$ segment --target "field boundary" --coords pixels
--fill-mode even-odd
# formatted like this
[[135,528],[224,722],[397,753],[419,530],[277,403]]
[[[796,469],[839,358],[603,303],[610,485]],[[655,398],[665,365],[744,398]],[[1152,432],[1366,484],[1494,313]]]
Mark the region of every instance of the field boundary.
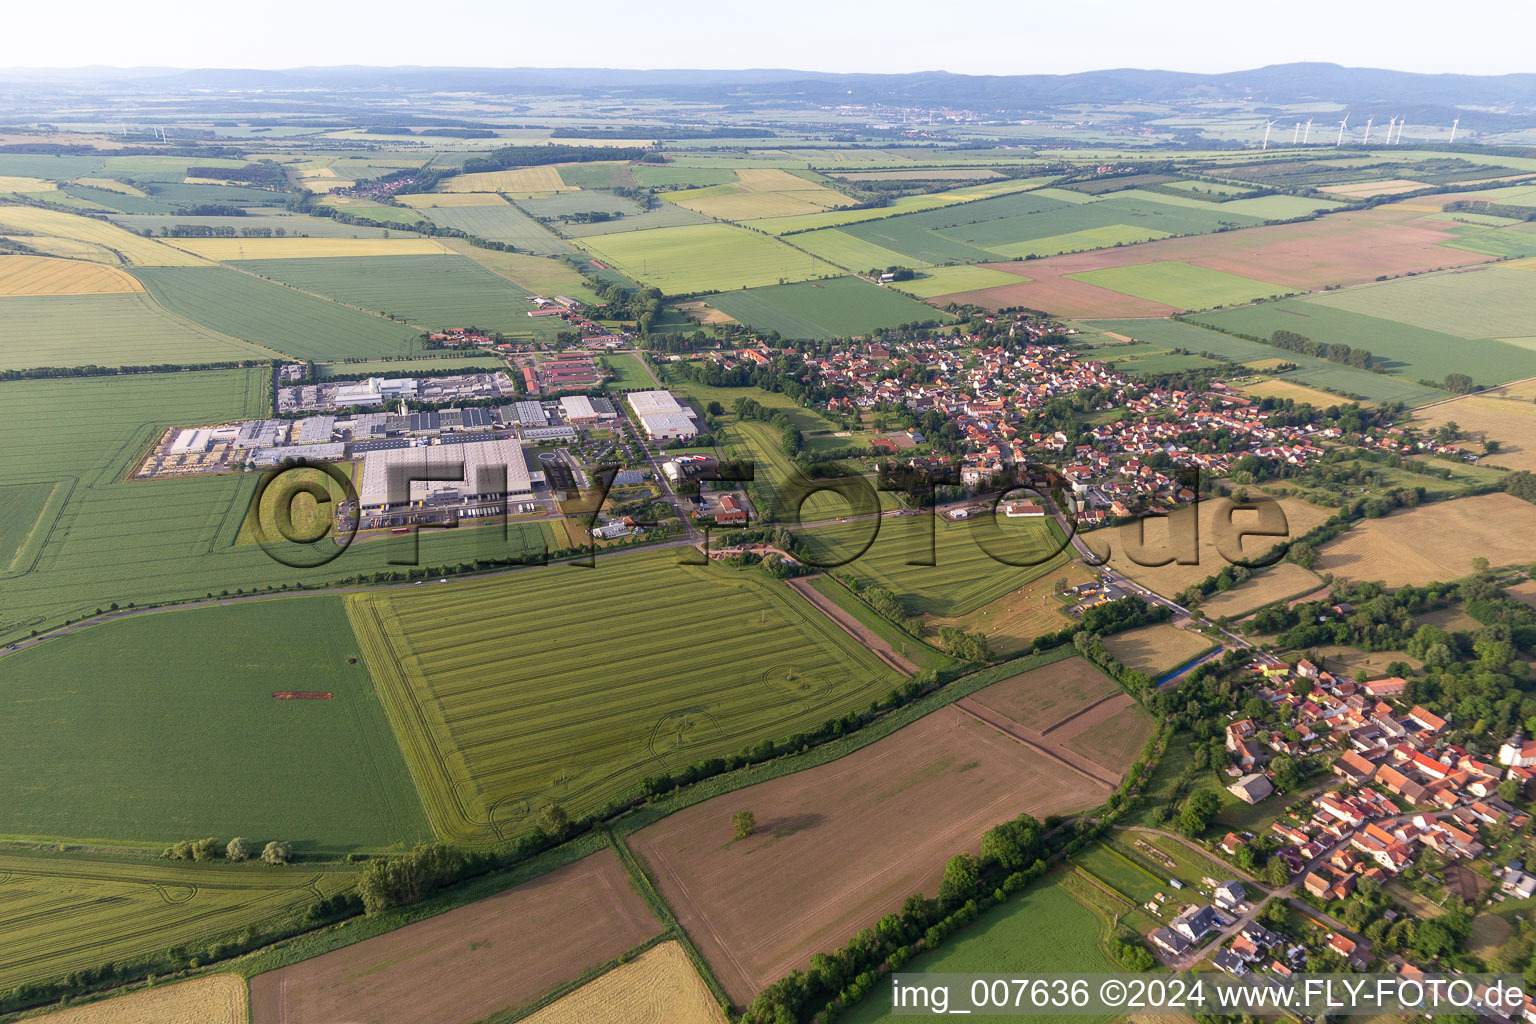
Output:
[[[1117,784],[1068,759],[1063,752],[1044,745],[1024,735],[1024,728],[1015,723],[997,721],[992,717],[992,713],[962,698],[954,704],[957,709],[970,717],[1028,748],[1058,763],[1094,783],[1114,789]],[[1096,768],[1103,770],[1103,766],[1082,758]],[[1125,696],[1122,691],[1109,695],[1113,697]]]
[[787,585],[802,596],[828,619],[843,629],[876,657],[905,676],[918,672],[918,666],[896,653],[886,641],[845,612],[833,602],[814,590],[810,577],[798,577],[787,581]]

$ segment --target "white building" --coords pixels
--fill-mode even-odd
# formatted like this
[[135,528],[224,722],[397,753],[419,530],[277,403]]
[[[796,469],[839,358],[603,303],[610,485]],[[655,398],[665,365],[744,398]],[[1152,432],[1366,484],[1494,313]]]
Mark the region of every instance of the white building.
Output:
[[169,455],[183,455],[193,453],[203,453],[209,450],[213,442],[213,431],[208,428],[188,428],[180,431],[168,450]]
[[[412,507],[451,505],[471,501],[498,500],[504,495],[508,501],[529,500],[532,496],[531,478],[521,446],[516,440],[489,440],[460,444],[407,447],[370,452],[364,457],[359,494],[361,510],[375,512]],[[431,481],[426,477],[451,477]]]
[[651,414],[674,413],[686,412],[684,408],[669,391],[663,390],[633,392],[627,395],[627,399],[635,413],[642,418]]
[[661,412],[639,416],[641,426],[650,438],[662,441],[685,440],[698,435],[698,430],[691,416],[682,412]]
[[560,398],[561,414],[562,418],[568,423],[577,424],[596,423],[600,418],[599,412],[587,396],[573,396]]

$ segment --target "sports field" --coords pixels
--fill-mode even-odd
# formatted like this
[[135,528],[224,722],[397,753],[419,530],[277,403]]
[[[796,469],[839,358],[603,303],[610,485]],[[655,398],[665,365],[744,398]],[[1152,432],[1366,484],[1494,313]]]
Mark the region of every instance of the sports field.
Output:
[[[459,841],[482,841],[522,833],[550,802],[578,816],[637,790],[643,778],[820,724],[887,692],[897,677],[840,628],[781,583],[758,573],[678,564],[676,552],[664,552],[605,559],[594,569],[540,570],[499,580],[457,583],[416,592],[394,591],[348,597],[348,608],[434,824],[441,835]],[[468,625],[452,610],[471,606],[480,612]],[[623,671],[593,672],[593,666],[622,661]]]
[[168,312],[160,303],[140,292],[125,291],[117,294],[35,295],[0,297],[0,368],[17,369],[47,366],[185,364],[205,362],[272,359],[277,353],[219,333]]
[[113,962],[119,964],[184,943],[200,943],[304,907],[352,885],[351,872],[307,868],[299,864],[279,871],[258,863],[239,868],[217,865],[147,863],[121,859],[0,854],[0,892],[0,986],[7,987]]
[[[1036,579],[1056,573],[1071,560],[1053,519],[1027,521],[998,518],[995,523],[936,521],[926,516],[879,519],[878,535],[873,520],[831,525],[803,531],[800,535],[821,562],[847,562],[831,570],[885,588],[902,600],[911,615],[958,616],[968,614]],[[907,564],[930,559],[936,564]]]
[[[317,360],[400,355],[412,352],[419,330],[233,269],[211,266],[195,268],[156,268],[136,272],[155,300],[172,312],[218,332],[262,346],[263,350],[248,358],[270,358],[273,350],[300,358]],[[265,269],[271,264],[264,262],[257,266]]]
[[667,294],[677,294],[747,288],[839,274],[836,267],[763,235],[723,224],[715,223],[586,237],[578,241],[582,247],[631,278],[657,287]]
[[854,276],[827,280],[719,293],[710,304],[737,320],[764,332],[775,331],[785,340],[818,340],[869,335],[876,328],[894,327],[904,323],[952,319],[948,315],[917,302],[888,287],[881,287]]
[[[840,947],[860,929],[872,926],[914,892],[936,893],[946,859],[963,850],[975,851],[985,830],[1025,812],[1041,817],[1097,805],[1106,791],[1025,744],[953,707],[944,707],[878,741],[833,762],[762,783],[683,809],[636,833],[629,842],[655,875],[662,893],[732,999],[744,1005],[766,984],[807,965],[812,954]],[[730,815],[741,808],[753,811],[758,827],[749,839],[732,841]]]
[[129,994],[28,1019],[44,1024],[246,1024],[248,1017],[246,980],[236,974],[219,974],[142,990]]
[[[262,274],[302,290],[333,298],[343,303],[429,329],[472,326],[527,337],[552,337],[561,322],[526,316],[535,307],[527,302],[528,291],[469,259],[446,251],[442,256],[378,256],[337,259],[263,261],[237,264],[243,269]],[[401,354],[401,348],[380,351],[348,353],[360,355]],[[389,325],[392,331],[416,333],[403,325]]]
[[141,291],[141,286],[130,275],[116,268],[99,264],[24,255],[0,255],[0,296],[57,296],[107,294]]
[[516,1009],[629,950],[660,932],[661,926],[635,890],[624,867],[610,848],[497,894],[340,949],[251,979],[251,1024],[294,1024],[324,1021],[368,1021],[377,1024],[406,1024],[429,1020],[436,1024],[472,1024]]
[[1163,623],[1159,623],[1113,635],[1104,639],[1105,646],[1111,655],[1128,667],[1147,674],[1154,678],[1185,663],[1213,646],[1213,642],[1202,634]]
[[[216,835],[293,841],[300,850],[408,845],[431,835],[338,597],[310,597],[136,616],[90,629],[6,656],[0,667],[10,682],[1,688],[0,743],[13,754],[13,793],[0,809],[0,835],[132,842],[163,846],[177,839]],[[288,689],[334,693],[327,700],[277,700],[272,694]],[[261,785],[252,785],[243,765],[260,774]],[[168,779],[166,765],[189,766]]]
[[108,262],[120,262],[136,266],[185,266],[200,265],[205,262],[202,258],[158,241],[142,237],[108,222],[49,209],[21,206],[0,206],[0,234],[15,232],[25,235],[51,236],[89,244],[99,248],[105,255],[101,258]]
[[[1107,919],[1076,900],[1060,882],[1042,882],[986,914],[969,927],[949,938],[939,949],[916,957],[902,969],[913,972],[1025,974],[1029,973],[1120,972],[1124,969],[1108,956],[1102,944],[1110,931]],[[850,1024],[874,1024],[905,1019],[891,1015],[891,1000],[884,986],[876,986],[867,997],[839,1017]],[[1028,1019],[1053,1024],[1106,1024],[1121,1015],[1108,1013],[1100,1016],[1032,1016]]]
[[1439,502],[1356,524],[1350,531],[1321,548],[1315,570],[1353,580],[1379,580],[1393,587],[1451,580],[1473,573],[1472,560],[1484,556],[1494,566],[1530,563],[1532,551],[1526,539],[1536,527],[1536,506],[1507,494],[1495,493]]
[[1207,268],[1173,261],[1161,261],[1147,264],[1136,264],[1069,275],[1075,280],[1181,309],[1201,309],[1250,301],[1287,290],[1282,286]]
[[1292,562],[1283,562],[1228,590],[1211,595],[1201,602],[1200,611],[1209,618],[1214,619],[1224,616],[1231,618],[1243,616],[1271,603],[1312,593],[1325,585],[1317,574]]
[[726,1024],[726,1018],[679,943],[666,940],[523,1019],[529,1024]]

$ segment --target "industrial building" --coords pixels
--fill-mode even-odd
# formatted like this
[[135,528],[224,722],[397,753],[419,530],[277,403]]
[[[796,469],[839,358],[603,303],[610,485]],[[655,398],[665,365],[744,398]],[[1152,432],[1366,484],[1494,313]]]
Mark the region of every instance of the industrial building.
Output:
[[631,392],[627,398],[645,433],[654,440],[664,441],[688,439],[696,436],[699,432],[691,409],[679,403],[668,390]]
[[[532,496],[532,479],[520,444],[514,440],[486,440],[452,444],[419,445],[368,452],[364,458],[359,489],[360,510],[365,517],[408,508],[445,507],[476,502],[529,500]],[[408,496],[405,489],[408,478],[453,477],[439,480],[411,479]],[[391,493],[392,478],[396,489]]]

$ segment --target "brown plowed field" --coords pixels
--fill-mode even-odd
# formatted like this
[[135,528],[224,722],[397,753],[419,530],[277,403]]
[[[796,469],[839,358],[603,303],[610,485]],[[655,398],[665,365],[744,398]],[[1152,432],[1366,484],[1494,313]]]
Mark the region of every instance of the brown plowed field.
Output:
[[1116,683],[1082,658],[1073,657],[1025,672],[982,689],[967,699],[1002,715],[1023,727],[1042,733],[1103,698],[1121,692]]
[[1311,291],[1332,284],[1361,284],[1389,275],[1488,262],[1492,257],[1438,244],[1454,238],[1454,222],[1428,220],[1421,211],[1390,206],[1325,216],[1313,221],[1260,227],[1199,236],[1167,239],[1074,255],[988,265],[994,269],[1026,276],[1034,280],[930,299],[935,303],[962,302],[993,308],[1021,305],[1069,318],[1164,317],[1176,309],[1066,278],[1068,274],[1164,260],[1178,261]]
[[296,965],[259,975],[250,981],[252,1024],[315,1024],[344,1021],[348,1024],[464,1024],[519,1006],[638,945],[662,928],[632,887],[627,873],[612,850],[608,849],[496,895]]
[[[663,894],[735,1003],[745,1005],[767,984],[806,964],[814,953],[834,949],[899,906],[913,892],[937,893],[946,860],[963,849],[977,850],[983,832],[1025,811],[1040,817],[1087,808],[1101,802],[1106,790],[952,707],[945,707],[869,746],[836,761],[718,797],[672,815],[636,833],[629,841],[654,872]],[[752,810],[758,824],[754,836],[735,842],[729,818],[737,810]]]

